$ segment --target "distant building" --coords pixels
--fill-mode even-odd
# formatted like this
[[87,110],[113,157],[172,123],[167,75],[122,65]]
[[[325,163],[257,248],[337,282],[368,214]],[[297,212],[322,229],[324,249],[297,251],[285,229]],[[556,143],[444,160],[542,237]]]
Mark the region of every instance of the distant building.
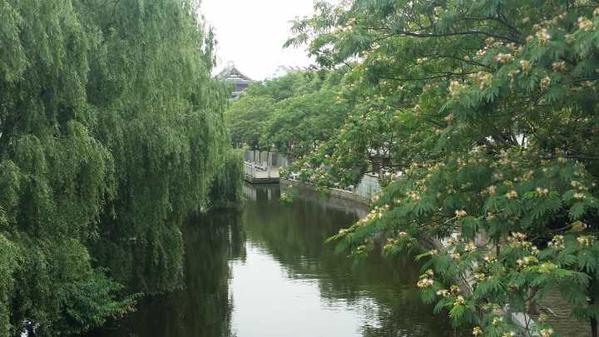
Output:
[[221,73],[217,75],[217,78],[222,79],[230,83],[234,86],[231,96],[232,99],[236,99],[240,97],[240,96],[250,84],[254,82],[247,76],[242,73],[233,65],[228,65]]

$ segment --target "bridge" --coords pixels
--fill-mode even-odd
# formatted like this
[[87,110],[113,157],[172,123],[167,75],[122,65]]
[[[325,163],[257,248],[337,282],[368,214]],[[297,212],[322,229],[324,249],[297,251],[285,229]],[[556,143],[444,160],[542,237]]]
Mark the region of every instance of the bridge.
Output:
[[264,165],[258,164],[254,162],[248,161],[244,161],[244,178],[248,183],[255,184],[264,184],[279,183],[280,179],[279,172],[279,167],[273,167],[268,165]]

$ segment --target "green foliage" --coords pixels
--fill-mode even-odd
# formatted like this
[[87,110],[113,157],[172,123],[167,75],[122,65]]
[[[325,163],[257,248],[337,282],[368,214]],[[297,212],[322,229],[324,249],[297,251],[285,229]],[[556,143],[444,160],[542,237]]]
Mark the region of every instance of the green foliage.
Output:
[[278,150],[293,159],[301,157],[314,149],[320,142],[330,138],[334,134],[334,130],[339,127],[349,110],[349,106],[341,103],[333,105],[329,102],[340,99],[338,95],[339,87],[343,77],[343,72],[307,72],[294,72],[277,79],[270,80],[250,86],[243,97],[232,104],[225,114],[228,125],[231,131],[232,143],[238,146],[246,144],[252,149],[261,149],[268,150],[273,146]]
[[264,146],[259,143],[264,132],[267,124],[273,114],[275,102],[272,98],[268,97],[258,96],[244,95],[227,110],[225,116],[231,135],[232,144],[239,146],[245,144],[252,149],[259,149]]
[[295,36],[288,44],[308,44],[311,53],[326,68],[350,63],[342,96],[358,100],[335,135],[290,169],[304,179],[320,186],[351,185],[368,169],[384,173],[393,178],[376,200],[370,215],[334,238],[359,255],[376,247],[374,238],[387,237],[386,251],[391,254],[415,248],[418,242],[436,242],[435,249],[423,245],[430,270],[419,281],[425,301],[436,301],[438,310],[446,310],[456,324],[475,325],[474,336],[552,335],[553,331],[540,319],[534,327],[523,328],[512,322],[509,312],[535,313],[545,294],[558,287],[578,317],[596,321],[598,267],[596,258],[597,240],[599,159],[597,73],[599,69],[599,9],[591,1],[392,1],[356,0],[338,5],[318,1],[316,16],[295,22]]
[[[3,336],[10,336],[13,327],[10,318],[11,317],[10,304],[11,296],[15,289],[15,284],[14,275],[19,265],[19,251],[15,244],[11,242],[6,238],[0,234],[0,327],[0,334]],[[6,223],[0,208],[0,225],[4,226]]]
[[241,201],[241,195],[243,180],[243,154],[238,150],[228,150],[223,158],[222,166],[214,178],[209,194],[209,198],[212,208],[217,207],[233,206]]
[[329,103],[335,100],[337,94],[334,89],[323,88],[317,92],[291,97],[276,104],[274,115],[270,120],[263,136],[263,143],[272,143],[279,150],[293,158],[298,158],[310,152],[319,142],[330,138],[334,132],[335,128],[340,125],[348,110],[348,106],[341,104],[333,105]]
[[[38,336],[78,334],[101,324],[108,318],[122,315],[131,310],[134,300],[133,292],[158,292],[172,289],[181,284],[183,245],[180,228],[189,213],[209,204],[208,194],[217,173],[225,164],[221,159],[229,150],[223,116],[227,93],[223,86],[210,78],[212,63],[211,33],[205,34],[194,17],[199,4],[188,0],[63,1],[0,0],[0,193],[0,336],[14,336],[26,319],[39,324]],[[234,196],[235,188],[222,181],[219,188]],[[235,165],[230,157],[226,167]]]

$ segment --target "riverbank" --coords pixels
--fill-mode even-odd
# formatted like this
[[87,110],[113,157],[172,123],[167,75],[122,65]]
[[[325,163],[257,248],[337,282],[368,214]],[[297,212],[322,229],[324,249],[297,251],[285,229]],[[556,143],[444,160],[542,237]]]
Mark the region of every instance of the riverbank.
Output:
[[295,187],[299,188],[303,190],[307,190],[322,194],[323,196],[327,195],[330,200],[335,198],[355,203],[366,209],[370,207],[371,200],[364,197],[354,192],[346,190],[334,188],[330,188],[323,192],[318,191],[316,187],[310,184],[295,180],[281,179],[280,183],[283,188]]

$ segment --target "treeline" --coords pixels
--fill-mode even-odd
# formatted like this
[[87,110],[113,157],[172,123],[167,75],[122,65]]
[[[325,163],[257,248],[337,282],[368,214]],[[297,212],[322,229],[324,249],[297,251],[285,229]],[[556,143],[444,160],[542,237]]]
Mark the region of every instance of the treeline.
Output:
[[[387,240],[383,248],[389,254],[402,254],[410,250],[425,251],[420,257],[426,266],[418,283],[425,301],[436,303],[437,312],[447,312],[455,324],[471,328],[473,336],[559,336],[551,322],[553,318],[545,306],[547,293],[559,293],[571,309],[573,317],[587,322],[586,332],[598,336],[599,302],[598,184],[599,176],[599,93],[599,10],[595,1],[477,0],[355,0],[336,5],[324,1],[316,3],[316,16],[297,20],[290,44],[305,44],[322,67],[345,73],[338,97],[323,105],[328,111],[351,104],[341,127],[334,127],[326,138],[310,154],[295,162],[289,171],[299,173],[301,179],[320,186],[353,185],[366,169],[381,172],[386,188],[374,201],[371,214],[335,237],[341,245],[359,256],[377,248],[381,237]],[[433,250],[421,244],[433,238],[447,239]],[[517,322],[513,313],[526,313],[536,324]],[[271,134],[284,134],[274,121]],[[321,126],[314,124],[310,134],[317,134]]]
[[183,246],[181,227],[190,213],[211,206],[210,194],[215,202],[223,202],[223,193],[234,200],[239,194],[240,158],[231,152],[222,116],[228,95],[225,86],[210,79],[212,63],[212,37],[196,19],[199,4],[190,0],[124,0],[118,1],[0,0],[0,336],[16,336],[28,322],[37,327],[37,336],[72,335],[100,325],[107,319],[128,312],[134,304],[134,293],[151,293],[171,290],[181,285]]
[[293,159],[301,157],[311,152],[321,142],[330,138],[342,123],[349,110],[348,106],[344,104],[330,104],[336,100],[344,79],[344,72],[310,71],[297,71],[278,78],[251,85],[240,99],[234,102],[225,113],[225,118],[229,127],[233,144],[237,147],[246,146],[253,150],[268,150],[275,149]]
[[[404,143],[401,149],[397,146],[402,137],[412,133],[411,129],[397,130],[407,116],[398,116],[395,110],[383,107],[389,103],[377,93],[376,88],[368,85],[357,87],[356,82],[361,75],[349,66],[345,65],[332,69],[295,71],[278,78],[268,80],[251,85],[240,99],[234,102],[225,113],[226,122],[230,129],[232,145],[262,151],[275,150],[286,155],[293,163],[288,173],[298,174],[301,179],[322,187],[356,185],[366,172],[386,173],[399,167],[398,162],[409,163],[417,154]],[[338,162],[332,163],[331,145],[344,149],[344,155],[334,157]],[[367,117],[363,112],[370,112]]]

